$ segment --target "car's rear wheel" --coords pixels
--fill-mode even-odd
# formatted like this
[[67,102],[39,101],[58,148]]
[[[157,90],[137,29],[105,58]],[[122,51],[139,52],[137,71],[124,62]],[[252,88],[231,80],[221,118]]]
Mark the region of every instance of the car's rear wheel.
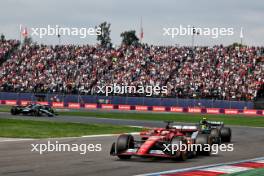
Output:
[[121,154],[124,152],[128,149],[130,148],[134,148],[134,139],[132,135],[124,134],[123,134],[119,136],[116,143],[116,148],[117,156],[121,159],[130,159],[131,157],[131,155]]
[[52,114],[47,114],[48,117],[54,117],[54,115]]
[[[180,151],[181,144],[182,145],[186,145],[187,148],[187,141],[182,137],[173,137],[171,141],[172,147],[171,151],[171,155],[174,155],[175,157],[175,159],[182,161],[188,160],[187,159],[188,157],[187,152],[188,152],[187,150],[183,151]],[[176,146],[177,146],[179,151],[174,151]]]
[[228,127],[225,127],[221,128],[220,132],[222,141],[225,142],[231,142],[231,138],[232,134],[231,129]]
[[211,154],[211,150],[212,140],[210,135],[206,134],[198,134],[196,138],[195,143],[199,145],[200,147],[199,149],[201,150],[196,151],[199,153],[197,154],[207,155],[205,156],[210,156]]
[[213,143],[217,144],[221,144],[221,139],[220,130],[217,128],[213,129],[212,129],[210,133],[210,134],[213,139]]
[[38,110],[34,110],[33,115],[36,116],[40,116],[41,114],[39,110],[37,109]]

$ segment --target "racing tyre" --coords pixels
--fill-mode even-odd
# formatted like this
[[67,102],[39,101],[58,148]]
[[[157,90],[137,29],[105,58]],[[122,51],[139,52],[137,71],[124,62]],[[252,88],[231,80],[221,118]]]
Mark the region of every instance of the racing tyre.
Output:
[[179,149],[181,143],[182,144],[187,146],[187,141],[185,140],[181,137],[173,137],[171,141],[172,146],[171,151],[171,155],[174,155],[175,157],[175,159],[182,161],[183,161],[187,160],[188,156],[188,151],[176,151],[175,153],[173,146],[173,145],[177,145]]
[[54,115],[52,114],[48,114],[48,117],[54,117]]
[[134,139],[132,135],[124,134],[123,134],[119,136],[116,143],[116,148],[117,156],[121,159],[130,159],[131,157],[131,155],[123,155],[119,153],[125,152],[127,149],[131,148],[134,148]]
[[17,110],[13,108],[11,110],[11,114],[13,115],[17,115]]
[[211,136],[213,140],[213,143],[217,144],[221,144],[221,139],[220,130],[217,128],[213,129],[212,129],[210,133]]
[[116,150],[115,152],[116,148],[115,150],[116,146],[116,143],[114,142],[111,147],[110,151],[110,155],[115,155],[116,154]]
[[40,116],[40,111],[39,110],[35,110],[33,113],[34,116]]
[[223,127],[223,129],[222,127],[220,132],[221,134],[221,138],[223,142],[230,142],[231,140],[232,133],[230,128],[228,127]]
[[212,139],[210,135],[206,134],[198,134],[196,138],[196,142],[194,143],[199,144],[201,144],[202,148],[203,149],[198,150],[197,152],[200,154],[204,155],[209,156],[211,155],[211,151]]

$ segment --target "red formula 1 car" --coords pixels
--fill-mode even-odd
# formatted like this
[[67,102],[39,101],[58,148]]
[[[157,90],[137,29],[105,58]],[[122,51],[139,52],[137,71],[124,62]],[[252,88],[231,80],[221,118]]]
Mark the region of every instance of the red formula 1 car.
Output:
[[[165,128],[157,128],[146,131],[140,132],[140,140],[136,140],[132,135],[128,134],[123,134],[118,137],[117,141],[113,143],[111,148],[110,155],[117,156],[121,159],[129,159],[133,156],[146,157],[158,157],[174,159],[185,160],[190,157],[195,157],[198,153],[201,154],[210,155],[211,151],[212,140],[210,134],[200,134],[198,130],[197,126],[171,126],[169,121]],[[200,144],[200,148],[194,147],[190,147],[194,144]],[[178,146],[186,146],[186,148],[181,148]]]

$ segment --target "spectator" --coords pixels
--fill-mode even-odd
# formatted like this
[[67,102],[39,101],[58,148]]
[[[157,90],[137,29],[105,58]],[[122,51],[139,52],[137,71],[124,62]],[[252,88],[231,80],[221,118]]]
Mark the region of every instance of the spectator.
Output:
[[[167,86],[168,90],[168,94],[163,96],[194,98],[208,98],[233,100],[251,100],[256,97],[257,91],[264,81],[264,65],[263,54],[264,48],[258,47],[251,47],[235,48],[219,46],[209,47],[196,47],[195,49],[188,47],[156,46],[143,45],[141,46],[122,46],[110,49],[102,47],[98,45],[94,46],[86,45],[82,46],[72,45],[51,46],[33,44],[35,45],[26,45],[12,54],[11,58],[2,64],[0,68],[0,91],[31,92],[42,92],[84,94],[94,94],[98,91],[97,86],[104,86],[114,84],[137,86]],[[11,47],[7,44],[0,44],[0,55]]]

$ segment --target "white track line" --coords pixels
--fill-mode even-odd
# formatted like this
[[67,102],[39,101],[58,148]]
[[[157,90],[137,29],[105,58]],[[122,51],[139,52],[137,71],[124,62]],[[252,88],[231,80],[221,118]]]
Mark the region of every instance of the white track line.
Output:
[[[82,136],[83,138],[87,138],[100,137],[104,137],[117,136],[121,134],[103,134],[101,135],[92,135]],[[138,132],[134,132],[130,133],[126,133],[126,134],[137,135],[140,133]]]
[[151,128],[149,127],[139,126],[129,125],[129,127],[138,128]]
[[195,170],[200,169],[198,170],[203,169],[204,169],[212,167],[216,167],[221,166],[235,164],[244,162],[259,161],[263,161],[264,159],[264,157],[259,157],[261,158],[256,158],[252,159],[244,160],[237,161],[224,163],[215,164],[199,166],[187,168],[172,170],[157,172],[143,174],[135,175],[136,176],[154,176],[154,175],[156,176],[164,174],[167,174],[181,172]]
[[249,170],[253,169],[248,167],[243,167],[228,165],[222,165],[224,166],[209,167],[211,168],[200,169],[200,171],[218,172],[228,174],[238,172]]
[[[109,134],[93,135],[87,135],[79,137],[67,137],[51,138],[35,139],[18,139],[14,138],[14,139],[12,138],[4,139],[5,138],[1,139],[0,137],[0,143],[7,142],[25,141],[40,140],[56,140],[71,139],[86,138],[93,138],[108,137],[118,136],[122,133],[118,134]],[[130,133],[125,133],[123,134],[139,135],[139,132],[132,132]]]
[[0,143],[5,142],[10,142],[23,141],[28,141],[35,140],[37,139],[0,139]]

